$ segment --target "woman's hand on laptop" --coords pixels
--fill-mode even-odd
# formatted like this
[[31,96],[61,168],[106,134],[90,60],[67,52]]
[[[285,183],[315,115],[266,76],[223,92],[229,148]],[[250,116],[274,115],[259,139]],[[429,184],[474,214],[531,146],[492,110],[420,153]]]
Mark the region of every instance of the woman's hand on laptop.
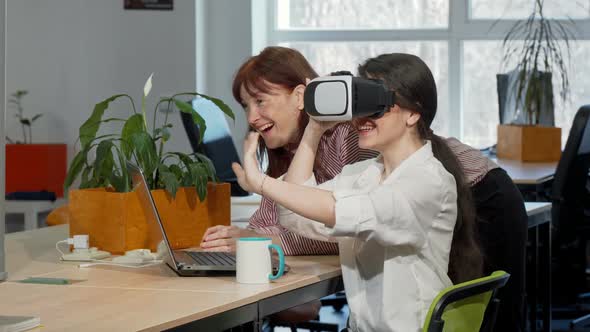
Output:
[[203,236],[200,246],[203,250],[210,251],[235,252],[236,248],[236,239],[242,237],[256,237],[260,235],[254,231],[233,226],[225,226],[220,225],[208,228]]

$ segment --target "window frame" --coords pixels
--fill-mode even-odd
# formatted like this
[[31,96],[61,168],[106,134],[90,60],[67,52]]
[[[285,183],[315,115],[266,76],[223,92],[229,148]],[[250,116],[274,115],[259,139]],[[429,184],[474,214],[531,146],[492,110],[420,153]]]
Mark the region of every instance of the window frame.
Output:
[[[463,46],[465,41],[502,41],[507,32],[518,20],[512,19],[472,19],[470,11],[470,0],[449,0],[449,15],[447,28],[430,29],[302,29],[278,29],[278,9],[275,2],[285,0],[252,0],[252,10],[253,54],[257,54],[261,49],[268,45],[275,45],[286,42],[342,42],[351,41],[360,42],[383,41],[448,41],[448,71],[449,75],[448,94],[449,98],[448,103],[450,115],[449,124],[449,135],[462,139],[464,126],[463,119]],[[590,40],[590,19],[575,19],[576,28],[576,40]],[[571,26],[570,22],[566,19],[559,19],[562,24]]]

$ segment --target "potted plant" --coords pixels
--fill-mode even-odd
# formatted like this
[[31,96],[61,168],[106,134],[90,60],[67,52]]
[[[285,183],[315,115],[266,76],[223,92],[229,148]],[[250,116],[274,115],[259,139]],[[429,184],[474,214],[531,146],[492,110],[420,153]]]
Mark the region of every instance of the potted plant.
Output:
[[43,114],[37,114],[31,117],[26,116],[23,105],[23,98],[28,94],[28,90],[18,90],[10,95],[7,105],[16,111],[14,116],[18,119],[22,132],[22,140],[7,138],[6,153],[6,193],[29,192],[47,192],[45,196],[48,200],[63,196],[63,188],[62,184],[65,178],[67,163],[67,144],[33,144],[32,125],[41,118]]
[[569,96],[568,62],[570,57],[569,50],[570,43],[574,40],[574,35],[569,25],[563,24],[558,20],[547,18],[543,11],[544,0],[534,0],[534,9],[527,19],[518,21],[509,30],[503,41],[504,56],[501,62],[504,66],[512,61],[517,60],[516,68],[507,74],[498,75],[498,91],[500,102],[501,123],[498,127],[498,140],[497,151],[498,157],[526,161],[558,161],[561,155],[561,128],[554,127],[554,110],[552,76],[560,76],[560,96],[565,102]]
[[[207,124],[192,106],[180,98],[200,96],[211,100],[222,111],[233,119],[233,113],[227,105],[218,99],[194,92],[180,93],[159,100],[150,118],[147,114],[145,100],[151,90],[152,80],[151,75],[145,84],[140,110],[136,109],[133,99],[128,94],[117,94],[98,103],[90,116],[79,129],[80,149],[70,164],[64,185],[67,189],[79,178],[79,189],[69,191],[69,221],[71,234],[89,234],[92,245],[114,253],[122,253],[127,250],[138,248],[156,249],[158,239],[151,237],[150,227],[157,226],[146,219],[132,185],[126,166],[128,160],[142,168],[163,222],[175,248],[184,248],[198,245],[205,230],[214,224],[230,224],[230,184],[218,184],[212,162],[205,156],[199,153],[165,152],[164,147],[169,138],[172,125],[168,121],[168,111],[162,122],[158,123],[156,115],[160,104],[167,104],[169,110],[173,104],[179,111],[191,114],[194,122],[199,128],[202,139]],[[127,117],[107,116],[109,104],[119,98],[129,102],[130,109]],[[120,130],[99,132],[105,123],[122,123]]]

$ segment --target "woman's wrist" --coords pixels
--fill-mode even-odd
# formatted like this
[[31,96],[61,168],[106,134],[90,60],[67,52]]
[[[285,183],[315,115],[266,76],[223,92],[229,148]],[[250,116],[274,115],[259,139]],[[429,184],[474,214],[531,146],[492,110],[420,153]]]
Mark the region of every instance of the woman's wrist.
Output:
[[242,229],[239,234],[239,237],[258,237],[259,233],[254,230],[250,229]]
[[260,182],[260,187],[259,185],[258,191],[257,193],[262,196],[264,196],[264,186],[265,180],[266,180],[268,176],[267,174],[263,174],[262,178]]
[[311,147],[315,148],[318,145],[321,138],[325,132],[326,131],[320,128],[315,128],[308,125],[304,131],[304,133],[300,144],[303,143],[307,144]]

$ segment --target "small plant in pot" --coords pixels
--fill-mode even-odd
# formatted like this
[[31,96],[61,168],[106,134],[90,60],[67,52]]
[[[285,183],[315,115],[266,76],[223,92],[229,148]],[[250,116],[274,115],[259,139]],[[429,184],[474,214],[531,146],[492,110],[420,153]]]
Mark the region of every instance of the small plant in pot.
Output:
[[544,0],[534,0],[533,11],[526,20],[520,20],[511,27],[503,41],[503,67],[516,61],[516,68],[509,73],[497,75],[501,123],[498,128],[498,157],[528,161],[554,161],[559,159],[561,152],[561,129],[554,127],[554,103],[552,77],[559,77],[559,95],[565,102],[568,98],[569,92],[568,65],[570,57],[570,46],[574,39],[573,22],[566,24],[559,20],[547,18],[543,12]]
[[[206,122],[191,105],[182,99],[200,96],[211,101],[230,118],[235,118],[232,110],[221,100],[194,92],[179,93],[159,100],[154,108],[152,117],[147,116],[145,101],[151,89],[152,81],[151,75],[145,84],[140,109],[136,109],[133,99],[127,94],[117,94],[98,103],[90,116],[79,129],[80,150],[73,159],[70,165],[64,187],[69,188],[76,179],[80,180],[80,190],[70,190],[69,219],[71,233],[87,232],[94,241],[93,245],[108,251],[118,253],[137,248],[154,248],[158,244],[150,240],[147,222],[133,189],[131,180],[126,167],[128,161],[141,167],[164,223],[168,223],[173,234],[169,235],[175,248],[184,248],[198,244],[205,229],[216,223],[229,223],[230,184],[218,184],[212,162],[204,155],[198,153],[166,152],[164,147],[170,138],[172,125],[168,120],[168,111],[160,123],[156,115],[161,104],[166,104],[168,109],[175,107],[178,111],[191,114],[193,121],[198,127],[202,138],[206,129]],[[110,104],[117,99],[127,100],[130,106],[128,116],[106,115]],[[118,131],[98,132],[105,123],[122,123]],[[112,233],[125,235],[113,237]]]
[[7,199],[20,199],[53,200],[64,195],[62,184],[64,180],[67,166],[67,144],[61,144],[33,143],[33,136],[32,125],[42,117],[41,113],[28,117],[23,104],[24,97],[28,95],[28,90],[18,90],[11,94],[6,106],[15,110],[15,116],[22,132],[22,140],[6,137],[7,142],[6,149],[6,187]]
[[13,140],[7,136],[7,142],[11,143],[22,144],[20,143],[28,144],[32,144],[32,126],[34,122],[40,118],[43,114],[37,114],[30,118],[25,117],[24,109],[22,104],[22,100],[24,96],[28,94],[28,90],[17,90],[16,92],[12,93],[10,98],[7,102],[9,107],[13,107],[16,111],[15,115],[19,122],[21,126],[22,131],[23,141]]

